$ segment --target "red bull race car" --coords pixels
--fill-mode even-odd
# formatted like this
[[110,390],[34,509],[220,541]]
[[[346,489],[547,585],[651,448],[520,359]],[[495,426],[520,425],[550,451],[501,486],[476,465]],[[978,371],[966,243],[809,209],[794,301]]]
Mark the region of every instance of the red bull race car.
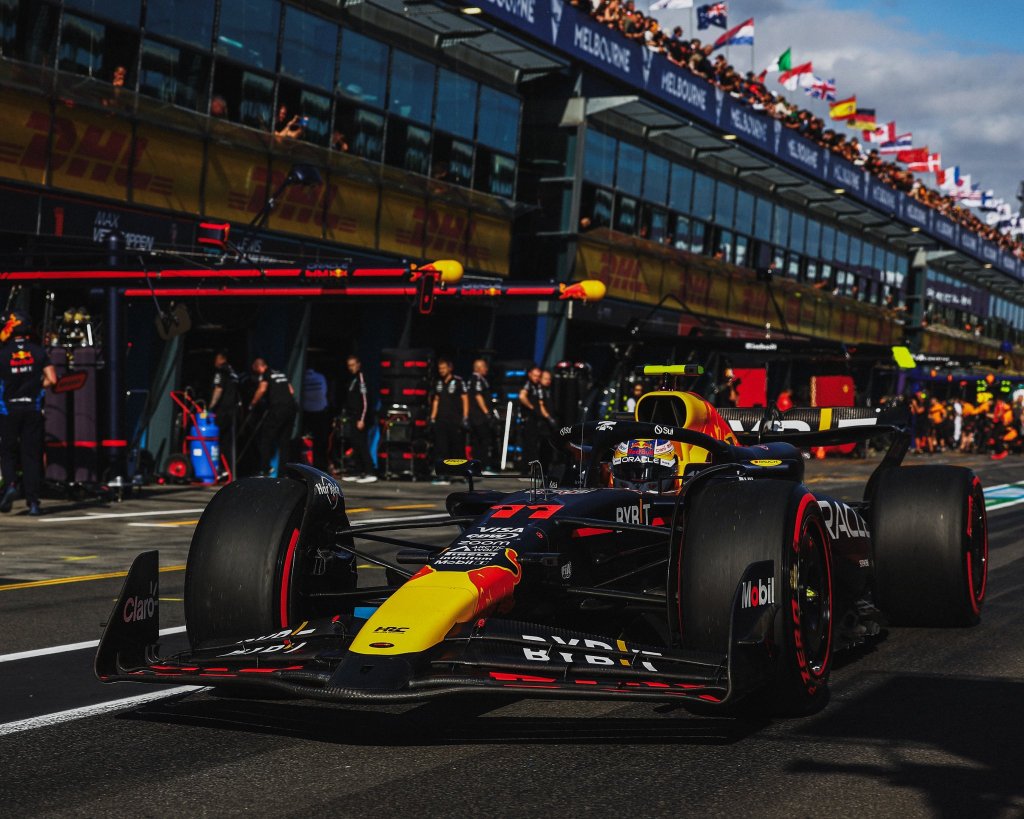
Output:
[[[220,490],[201,516],[190,547],[183,593],[189,649],[166,657],[158,644],[158,553],[145,552],[134,561],[97,651],[96,672],[101,680],[222,686],[240,694],[288,695],[330,701],[387,702],[496,691],[519,695],[675,701],[700,709],[785,714],[808,713],[825,703],[832,653],[865,642],[887,625],[968,626],[977,622],[985,593],[988,541],[982,487],[970,470],[949,466],[902,467],[909,440],[905,427],[867,409],[717,410],[697,395],[668,387],[641,396],[633,418],[577,424],[559,432],[571,467],[558,487],[539,477],[521,491],[504,493],[474,488],[475,462],[452,461],[444,468],[467,479],[469,489],[448,495],[446,517],[357,526],[348,521],[342,489],[333,478],[305,465],[288,465],[284,477],[239,480]],[[836,498],[813,492],[803,482],[804,448],[884,436],[892,442],[859,498]],[[386,585],[361,584],[356,565],[384,566]],[[648,368],[648,373],[691,374],[690,367]]]

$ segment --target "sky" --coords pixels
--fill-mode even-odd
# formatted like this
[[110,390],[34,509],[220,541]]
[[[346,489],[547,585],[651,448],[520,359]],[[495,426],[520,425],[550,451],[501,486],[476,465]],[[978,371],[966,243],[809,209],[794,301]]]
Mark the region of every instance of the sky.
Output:
[[[856,94],[860,106],[876,109],[879,122],[895,120],[899,133],[913,132],[915,146],[941,153],[944,167],[956,165],[984,189],[990,189],[1017,208],[1017,187],[1024,178],[1024,0],[745,0],[727,0],[730,27],[752,16],[755,21],[754,67],[758,72],[789,46],[795,65],[812,60],[817,76],[835,80],[840,100]],[[688,11],[655,13],[663,23],[683,25],[687,32],[708,41],[723,30],[690,31]],[[729,60],[742,72],[751,68],[751,47],[739,46],[729,49]],[[784,92],[789,99],[801,98],[807,108],[822,116],[828,109],[799,92]],[[772,75],[768,77],[769,89],[783,91]],[[928,174],[927,181],[934,186],[934,177]],[[710,0],[695,0],[696,6]]]

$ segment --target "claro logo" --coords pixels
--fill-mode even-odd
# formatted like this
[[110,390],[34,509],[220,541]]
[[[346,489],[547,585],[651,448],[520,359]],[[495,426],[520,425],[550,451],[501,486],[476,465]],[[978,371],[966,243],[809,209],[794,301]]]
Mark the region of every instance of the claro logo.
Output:
[[125,623],[141,622],[155,616],[157,608],[157,581],[150,581],[148,597],[131,596],[126,599],[122,612],[122,616]]

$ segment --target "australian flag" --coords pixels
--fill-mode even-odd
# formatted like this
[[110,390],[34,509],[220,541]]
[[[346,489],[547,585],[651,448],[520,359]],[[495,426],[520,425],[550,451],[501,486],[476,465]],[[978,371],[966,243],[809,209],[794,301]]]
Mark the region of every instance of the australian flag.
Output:
[[724,1],[700,6],[697,8],[698,29],[703,30],[713,26],[725,29],[727,26],[727,5]]

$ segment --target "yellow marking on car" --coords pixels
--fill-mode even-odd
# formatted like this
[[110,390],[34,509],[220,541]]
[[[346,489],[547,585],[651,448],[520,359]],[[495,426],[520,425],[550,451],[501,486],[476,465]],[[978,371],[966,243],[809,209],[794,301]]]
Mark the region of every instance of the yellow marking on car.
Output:
[[760,467],[772,467],[781,465],[782,461],[778,459],[757,459],[750,462],[752,465]]
[[308,625],[308,620],[304,620],[302,623],[291,632],[291,636],[294,636]]
[[[626,644],[620,639],[616,641],[616,645],[619,650],[624,653],[629,653]],[[629,667],[631,662],[625,659],[620,659],[620,664]]]
[[90,560],[98,558],[98,555],[87,555],[83,556],[65,556],[60,559],[69,562]]
[[184,602],[184,598],[172,597],[158,597],[159,601],[164,602]]
[[369,564],[361,564],[357,565],[357,569],[362,570],[377,570],[384,571],[385,567]]
[[[0,591],[7,591],[75,583],[127,577],[127,571],[119,571],[80,576],[31,581],[0,585]],[[159,572],[185,571],[185,565],[160,567]]]
[[386,506],[382,509],[389,511],[428,509],[435,508],[437,504],[426,503],[428,504],[410,504]]
[[358,633],[348,649],[355,654],[376,656],[421,652],[441,642],[455,624],[468,622],[476,613],[480,592],[470,579],[468,573],[459,571],[443,571],[421,575],[403,585],[378,608]]
[[819,431],[825,431],[831,429],[833,412],[832,408],[823,408],[820,410]]

